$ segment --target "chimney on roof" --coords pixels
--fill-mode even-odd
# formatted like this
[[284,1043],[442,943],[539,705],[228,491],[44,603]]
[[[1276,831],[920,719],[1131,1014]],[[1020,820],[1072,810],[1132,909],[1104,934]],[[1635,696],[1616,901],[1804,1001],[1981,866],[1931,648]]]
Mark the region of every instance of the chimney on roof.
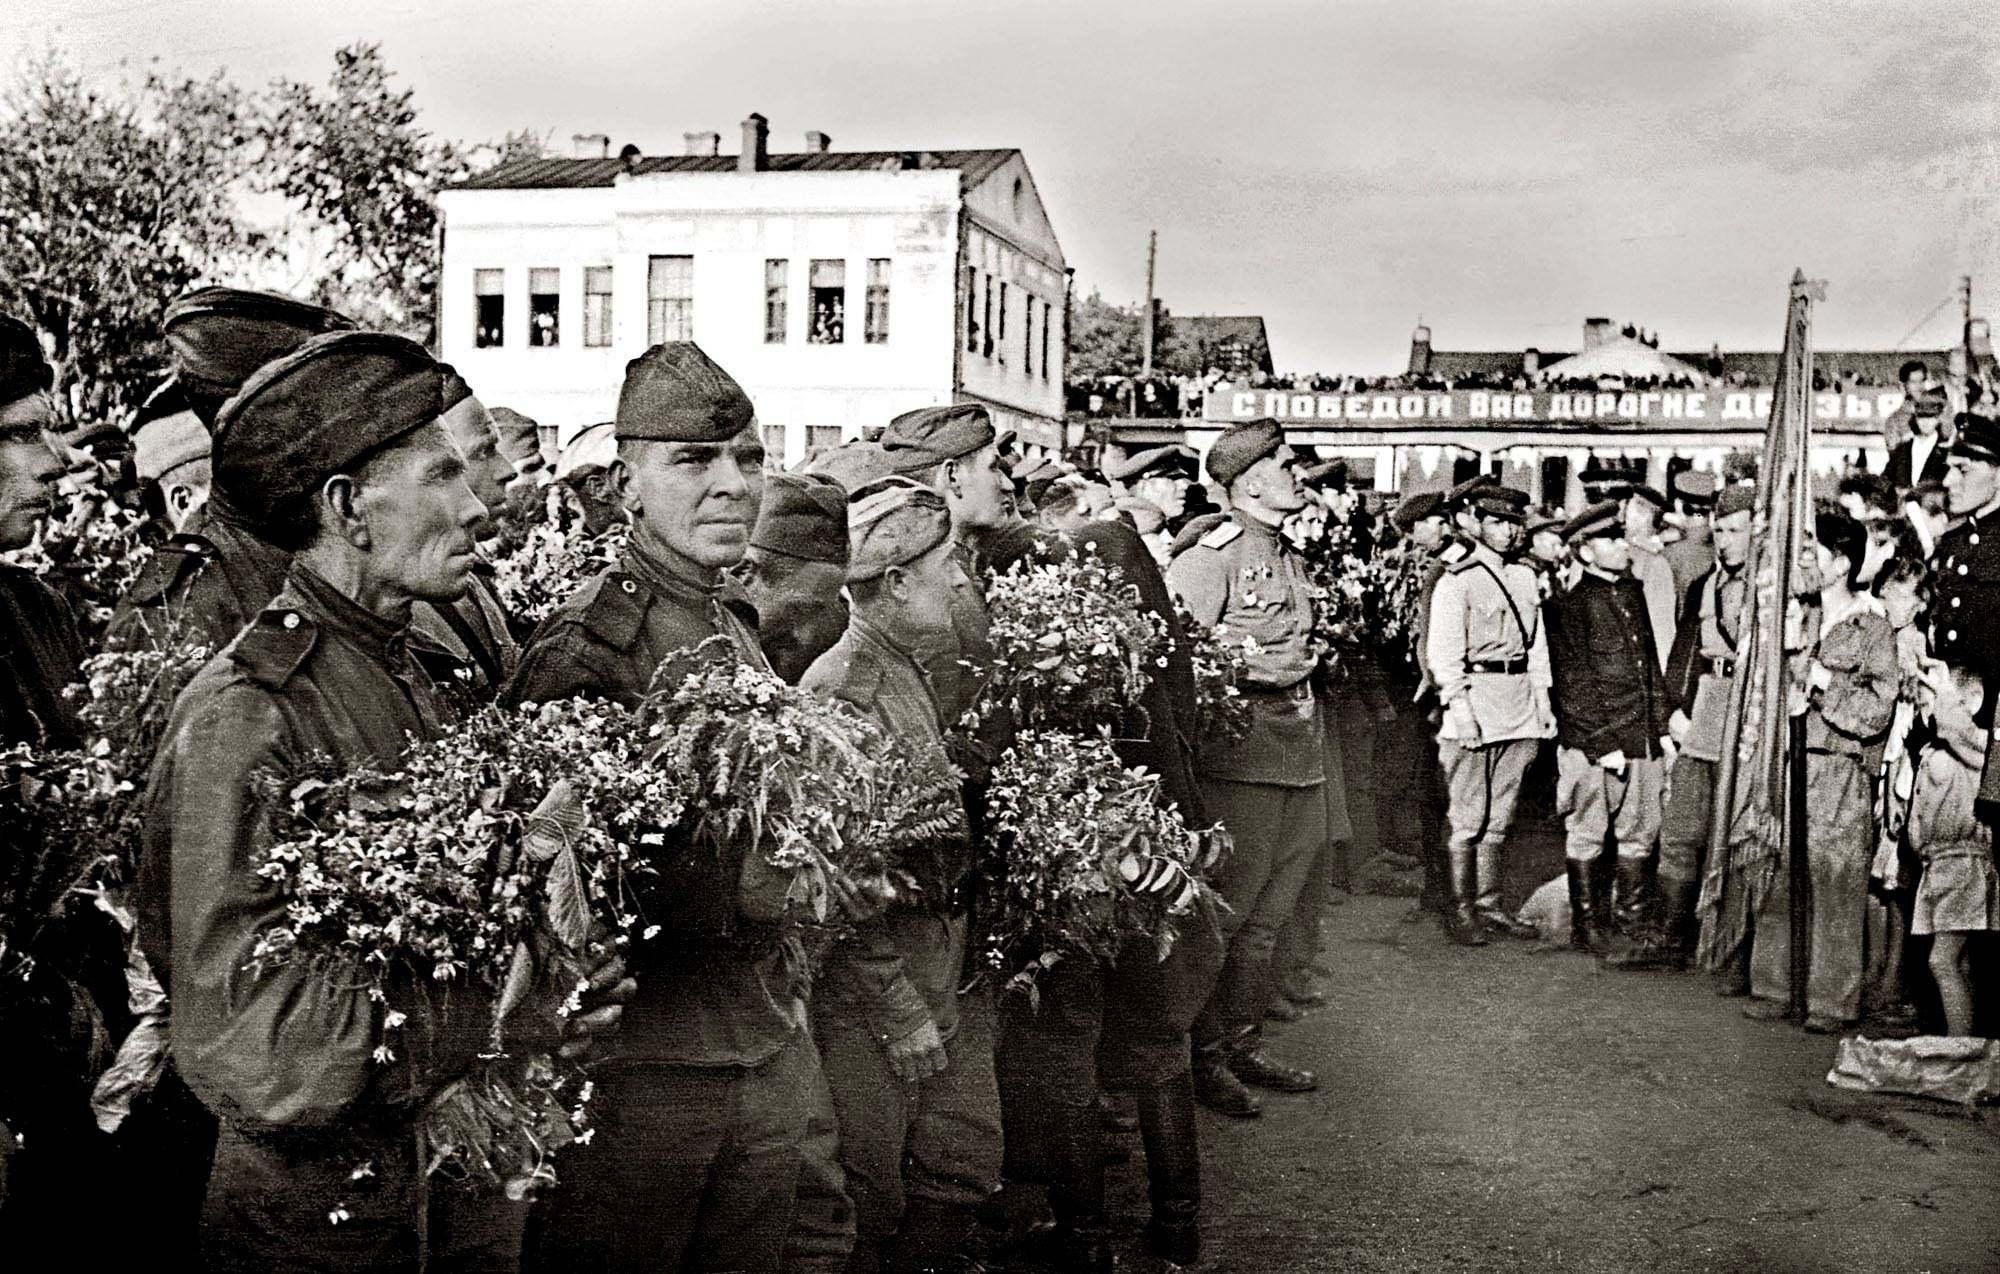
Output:
[[739,172],[748,173],[767,171],[769,166],[768,147],[768,121],[760,114],[752,113],[742,123],[742,147],[738,157],[737,168]]
[[1597,348],[1613,339],[1615,332],[1612,320],[1604,317],[1589,317],[1584,320],[1583,329],[1583,347],[1585,351]]
[[611,136],[603,133],[577,134],[572,136],[573,155],[578,158],[609,158],[610,152]]
[[1408,365],[1406,375],[1420,376],[1429,374],[1431,359],[1431,330],[1420,321],[1412,334]]
[[718,157],[721,137],[720,132],[684,132],[684,155],[691,157]]
[[829,135],[821,131],[813,130],[805,133],[805,149],[808,154],[827,154],[830,150],[832,140]]
[[628,143],[620,149],[619,158],[626,173],[631,174],[636,174],[644,154],[636,144]]

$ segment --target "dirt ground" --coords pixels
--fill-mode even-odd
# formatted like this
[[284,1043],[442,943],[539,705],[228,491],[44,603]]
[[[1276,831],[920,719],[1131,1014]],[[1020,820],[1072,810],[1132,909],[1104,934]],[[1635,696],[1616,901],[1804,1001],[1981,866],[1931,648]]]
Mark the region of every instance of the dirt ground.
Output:
[[[1580,954],[1503,941],[1482,950],[1450,946],[1432,923],[1403,924],[1408,901],[1361,896],[1327,913],[1328,1006],[1269,1033],[1273,1052],[1319,1072],[1321,1090],[1304,1096],[1267,1095],[1262,1119],[1238,1122],[1204,1113],[1207,1269],[1244,1272],[1341,1270],[1928,1271],[2000,1269],[2000,1112],[1846,1094],[1824,1084],[1835,1043],[1785,1025],[1750,1021],[1698,976],[1612,971]],[[1145,1211],[1137,1157],[1113,1176],[1119,1226],[1135,1232]],[[1129,1254],[1122,1269],[1154,1268]]]

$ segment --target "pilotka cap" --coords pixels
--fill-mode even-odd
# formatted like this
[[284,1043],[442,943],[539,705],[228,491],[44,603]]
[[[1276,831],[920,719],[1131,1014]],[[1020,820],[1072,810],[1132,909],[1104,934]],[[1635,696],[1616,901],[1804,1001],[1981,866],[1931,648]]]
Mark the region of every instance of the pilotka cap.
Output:
[[162,330],[177,380],[195,413],[212,426],[223,403],[243,386],[257,369],[290,353],[314,336],[356,328],[351,320],[332,310],[278,294],[227,287],[207,287],[182,295],[169,305],[162,320]]
[[628,363],[614,421],[617,440],[717,443],[737,437],[754,419],[754,406],[736,380],[693,342],[668,342],[655,345]]
[[1211,447],[1206,460],[1207,474],[1225,488],[1259,461],[1277,452],[1286,442],[1282,427],[1274,419],[1263,418],[1231,426],[1223,432]]
[[892,471],[905,474],[928,469],[944,462],[966,456],[998,440],[988,409],[978,404],[966,403],[918,409],[896,416],[882,433],[881,446]]
[[891,567],[905,565],[932,551],[950,535],[951,517],[942,494],[900,475],[890,475],[856,491],[848,506],[849,547],[848,582],[858,582],[878,578]]
[[767,477],[759,516],[749,543],[759,550],[808,561],[845,566],[849,559],[847,491],[835,478],[815,474],[775,473]]
[[386,333],[338,332],[311,338],[292,353],[261,367],[223,407],[215,422],[214,480],[232,506],[255,521],[268,521],[291,501],[370,453],[434,421],[441,415],[443,382],[439,364],[416,342]]

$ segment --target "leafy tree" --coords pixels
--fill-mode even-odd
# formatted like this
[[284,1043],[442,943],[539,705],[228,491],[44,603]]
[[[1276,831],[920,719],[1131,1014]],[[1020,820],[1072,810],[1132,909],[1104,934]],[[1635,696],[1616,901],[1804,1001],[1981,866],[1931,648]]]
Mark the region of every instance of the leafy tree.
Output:
[[358,43],[335,51],[333,75],[324,87],[284,79],[275,83],[264,132],[274,157],[275,191],[293,202],[306,219],[321,272],[315,286],[318,299],[363,321],[429,339],[435,322],[435,290],[439,266],[437,194],[487,162],[544,152],[543,138],[530,132],[511,133],[497,145],[470,146],[434,138],[420,127],[412,90],[396,88],[378,44]]
[[159,320],[170,299],[198,282],[247,268],[266,252],[267,239],[241,218],[237,197],[252,181],[260,163],[252,110],[241,91],[221,78],[169,80],[154,72],[109,92],[91,87],[59,54],[34,60],[0,101],[0,309],[30,320],[52,342],[59,410],[72,419],[114,417],[133,407],[165,371],[158,341]]
[[1072,302],[1066,370],[1070,379],[1081,382],[1108,376],[1136,377],[1142,365],[1141,351],[1142,329],[1140,306],[1122,306],[1104,301],[1094,289],[1089,298]]

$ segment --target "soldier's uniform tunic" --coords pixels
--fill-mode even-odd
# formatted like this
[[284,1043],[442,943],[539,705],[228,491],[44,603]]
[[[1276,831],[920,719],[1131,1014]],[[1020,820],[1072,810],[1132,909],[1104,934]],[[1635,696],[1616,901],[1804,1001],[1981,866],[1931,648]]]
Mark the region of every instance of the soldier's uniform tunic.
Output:
[[1235,852],[1215,883],[1230,908],[1221,921],[1230,946],[1218,987],[1194,1030],[1198,1046],[1239,1039],[1254,1047],[1273,994],[1273,951],[1325,835],[1323,720],[1310,678],[1319,660],[1313,637],[1312,586],[1303,562],[1271,527],[1234,515],[1216,526],[1170,564],[1167,581],[1199,623],[1223,626],[1233,641],[1249,640],[1245,694],[1251,719],[1248,735],[1231,745],[1205,748],[1197,768],[1209,814],[1225,823],[1235,839]]
[[[983,989],[959,995],[969,916],[955,892],[970,863],[970,841],[964,838],[938,878],[920,882],[926,896],[867,924],[830,951],[812,1007],[813,1024],[840,1125],[840,1159],[854,1206],[857,1241],[876,1250],[896,1236],[908,1205],[914,1224],[927,1212],[969,1216],[999,1179],[1001,1152],[999,1095],[995,1078],[991,1004]],[[857,615],[839,642],[811,665],[800,685],[850,704],[916,755],[945,764],[943,725],[935,696],[910,652]],[[911,1086],[900,1082],[889,1065],[885,1045],[909,1035],[929,1021],[947,1043],[946,1069]],[[948,1236],[922,1233],[923,1225],[913,1224],[912,1242],[934,1244]]]
[[[1987,689],[1979,724],[1992,727],[1996,695],[2000,695],[2000,573],[2000,512],[1991,511],[1972,517],[1939,537],[1934,556],[1935,601],[1932,608],[1932,651],[1945,664],[1978,669]],[[1982,806],[2000,801],[2000,751],[1990,744],[1978,796]]]
[[180,641],[204,644],[212,652],[221,650],[272,600],[285,580],[292,555],[251,532],[224,506],[219,492],[191,518],[185,529],[162,544],[115,608],[108,639],[111,645],[128,648],[177,636]]
[[[1567,821],[1566,856],[1575,861],[1593,861],[1601,855],[1607,834],[1614,834],[1618,858],[1641,863],[1650,858],[1661,820],[1664,778],[1658,739],[1666,735],[1668,714],[1643,586],[1630,577],[1614,580],[1587,570],[1574,588],[1557,596],[1547,609],[1548,639],[1558,725],[1558,810]],[[1607,771],[1599,762],[1613,752],[1626,760],[1621,772]]]
[[[375,1062],[381,1011],[361,985],[344,985],[306,962],[282,965],[250,980],[242,967],[263,928],[283,913],[284,899],[254,868],[270,841],[272,788],[259,779],[295,773],[320,753],[341,770],[393,766],[410,738],[429,741],[441,730],[438,700],[430,679],[409,655],[406,632],[301,568],[242,636],[207,665],[181,696],[150,780],[138,896],[141,946],[173,1000],[172,1047],[180,1074],[223,1125],[203,1214],[205,1259],[213,1270],[415,1271],[428,1198],[428,1245],[438,1268],[500,1269],[517,1258],[521,1208],[492,1193],[427,1189],[409,1116],[426,1093],[412,1087],[420,1074],[432,1088],[475,1063],[491,1011],[471,988],[455,991],[449,1021],[468,1025],[427,1029],[413,1010],[394,1065]],[[351,1216],[336,1227],[326,1222],[334,1202],[344,1202]],[[361,1160],[373,1161],[375,1176],[356,1182],[349,1175]]]
[[1489,548],[1479,544],[1442,576],[1434,592],[1426,638],[1428,666],[1446,713],[1439,734],[1439,752],[1449,791],[1450,862],[1455,890],[1485,918],[1505,916],[1501,895],[1501,854],[1524,776],[1541,740],[1555,734],[1547,697],[1552,681],[1534,574],[1526,565],[1505,562]]
[[[758,910],[776,913],[784,882],[760,881],[740,850],[735,854],[674,855],[649,890],[647,921],[662,926],[657,940],[636,946],[629,959],[639,992],[626,1008],[615,1060],[597,1066],[604,1130],[599,1142],[567,1152],[560,1184],[531,1229],[527,1268],[546,1271],[779,1268],[792,1220],[810,1122],[833,1117],[795,977],[775,926],[743,915],[746,892],[762,891]],[[765,667],[752,627],[720,602],[716,588],[676,575],[636,550],[588,583],[538,627],[501,699],[506,703],[547,702],[583,694],[636,706],[663,661],[716,635],[726,636],[741,662]]]

